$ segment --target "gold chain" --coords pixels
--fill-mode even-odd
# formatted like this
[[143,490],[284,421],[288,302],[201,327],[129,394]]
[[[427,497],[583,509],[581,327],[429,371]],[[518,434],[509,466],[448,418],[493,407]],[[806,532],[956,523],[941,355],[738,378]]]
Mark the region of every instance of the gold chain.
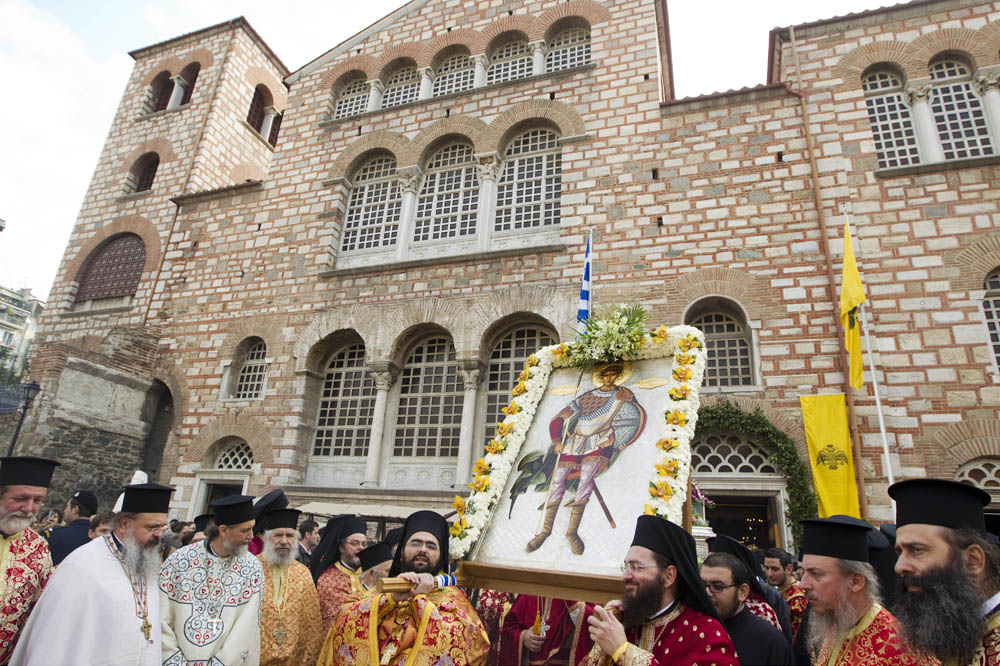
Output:
[[148,600],[145,581],[140,580],[137,584],[133,579],[116,544],[113,541],[111,536],[106,534],[104,537],[106,545],[120,565],[122,569],[129,581],[133,594],[136,606],[136,614],[142,621],[139,629],[143,633],[146,640],[151,643],[150,633],[152,626],[148,620]]

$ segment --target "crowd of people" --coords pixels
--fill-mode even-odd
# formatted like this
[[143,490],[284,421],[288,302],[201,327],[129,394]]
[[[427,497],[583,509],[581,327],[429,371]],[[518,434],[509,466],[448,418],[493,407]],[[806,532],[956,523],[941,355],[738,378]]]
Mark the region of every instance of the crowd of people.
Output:
[[755,553],[728,536],[709,540],[710,554],[699,564],[693,537],[681,527],[652,515],[639,516],[623,563],[621,596],[602,605],[534,595],[462,588],[449,572],[448,522],[436,511],[419,510],[377,544],[369,541],[367,522],[353,516],[332,517],[324,527],[302,518],[280,489],[258,499],[238,494],[211,503],[212,512],[191,522],[167,521],[172,488],[152,483],[127,485],[113,512],[100,513],[96,496],[82,489],[66,503],[64,527],[31,529],[58,463],[41,457],[0,458],[0,566],[4,589],[0,602],[0,664],[36,666],[105,666],[366,665],[431,666],[563,664],[576,666],[806,664],[826,666],[1000,664],[1000,546],[985,530],[984,511],[990,496],[969,485],[934,479],[905,480],[888,488],[897,510],[895,525],[875,529],[857,518],[842,516],[804,520],[800,559],[778,548]]

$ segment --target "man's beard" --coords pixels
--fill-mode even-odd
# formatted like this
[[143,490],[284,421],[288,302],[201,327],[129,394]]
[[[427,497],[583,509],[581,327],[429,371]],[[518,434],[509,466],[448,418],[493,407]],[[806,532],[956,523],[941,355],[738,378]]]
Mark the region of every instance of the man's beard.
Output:
[[[899,576],[898,581],[898,596],[893,612],[899,622],[901,639],[910,650],[923,656],[933,657],[942,662],[970,663],[980,643],[985,621],[980,614],[981,594],[970,576],[954,558],[947,566],[931,568],[922,576]],[[907,586],[918,586],[921,590],[914,592],[908,591]]]
[[341,562],[346,566],[352,569],[357,570],[360,566],[360,558],[356,555],[352,556],[348,554],[346,554],[341,557]]
[[663,590],[666,583],[662,572],[655,580],[648,582],[636,581],[637,587],[635,593],[624,592],[622,598],[622,624],[627,628],[639,627],[644,624],[658,611],[662,609]]
[[290,565],[294,558],[291,548],[284,553],[279,553],[276,547],[269,540],[265,540],[263,546],[262,555],[266,562],[272,566],[286,566]]
[[438,561],[435,561],[433,558],[429,557],[426,563],[422,562],[418,564],[414,562],[416,555],[415,557],[408,560],[402,560],[401,565],[401,572],[425,573],[436,574],[438,567]]
[[133,580],[147,581],[158,574],[160,566],[159,555],[156,548],[159,544],[159,537],[154,535],[143,545],[135,538],[134,527],[130,526],[126,529],[121,542],[124,548],[123,557],[124,566]]
[[808,628],[807,643],[809,652],[814,655],[818,654],[824,642],[828,639],[834,644],[839,642],[846,637],[847,632],[855,626],[859,619],[856,611],[850,600],[846,584],[839,588],[838,596],[833,611],[823,614],[813,611],[810,615]]
[[0,507],[0,531],[8,535],[12,535],[20,532],[29,527],[33,521],[34,515],[21,511],[8,512]]
[[228,551],[230,556],[238,558],[244,556],[248,550],[248,544],[242,541],[232,544],[224,541],[223,543]]

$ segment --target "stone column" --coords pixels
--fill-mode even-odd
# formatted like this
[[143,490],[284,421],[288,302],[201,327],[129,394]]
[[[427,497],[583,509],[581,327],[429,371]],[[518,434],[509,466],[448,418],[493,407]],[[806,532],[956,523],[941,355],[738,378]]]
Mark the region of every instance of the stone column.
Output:
[[433,69],[429,67],[426,67],[419,70],[421,77],[417,100],[424,100],[432,98],[433,88],[433,78],[434,74]]
[[371,112],[380,110],[382,106],[382,97],[385,87],[383,83],[380,80],[377,79],[368,81],[369,89],[369,95],[366,108],[366,112]]
[[152,112],[155,105],[155,97],[152,85],[146,87],[143,96],[143,107],[144,113]]
[[396,256],[397,260],[402,261],[408,257],[408,250],[413,234],[414,222],[416,210],[417,196],[420,187],[421,175],[417,167],[406,167],[398,171],[398,182],[402,192],[402,199],[400,211],[400,219],[398,224],[396,244],[397,251]]
[[269,138],[270,133],[274,120],[278,113],[274,106],[264,108],[264,116],[259,134],[266,140]]
[[391,371],[374,371],[372,374],[376,389],[376,396],[373,415],[371,432],[366,463],[364,486],[378,486],[379,475],[383,457],[382,442],[384,435],[384,431],[388,393],[394,381],[395,377]]
[[189,86],[188,82],[178,74],[170,79],[174,85],[170,98],[168,102],[167,109],[173,109],[179,107]]
[[487,156],[481,156],[477,169],[480,182],[479,196],[477,206],[477,250],[486,252],[489,248],[496,213],[497,191],[497,181],[501,166],[499,155],[495,154]]
[[472,367],[462,369],[464,387],[463,406],[460,434],[459,453],[456,468],[456,476],[455,487],[460,488],[469,482],[472,463],[473,452],[480,441],[475,432],[475,421],[479,387],[483,374],[482,369],[478,361],[474,361]]
[[928,100],[931,88],[930,84],[920,86],[913,86],[906,89],[906,95],[913,113],[914,124],[918,142],[922,157],[921,162],[939,162],[945,159],[943,150]]
[[484,54],[473,56],[475,66],[473,87],[476,88],[485,86],[487,79],[487,73],[489,65],[489,58]]
[[547,51],[545,41],[539,41],[531,44],[533,60],[532,75],[540,75],[545,73],[546,69],[546,59]]
[[976,90],[983,99],[993,139],[995,151],[1000,137],[1000,71],[996,71],[977,76],[974,83]]

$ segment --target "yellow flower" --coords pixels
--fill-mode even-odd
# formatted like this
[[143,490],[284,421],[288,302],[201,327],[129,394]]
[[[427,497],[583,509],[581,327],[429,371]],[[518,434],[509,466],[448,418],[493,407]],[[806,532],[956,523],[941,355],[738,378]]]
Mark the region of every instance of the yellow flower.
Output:
[[535,366],[538,364],[538,360],[532,353],[526,360],[525,364],[526,368],[530,368]]
[[655,484],[650,483],[649,492],[652,497],[659,497],[665,499],[669,499],[674,492],[666,482],[659,482]]
[[567,355],[567,349],[565,344],[561,344],[556,347],[553,351],[554,356],[558,358],[565,358]]
[[450,526],[449,531],[452,536],[459,537],[463,534],[467,527],[467,523],[465,518],[461,518],[460,520],[457,520]]
[[656,513],[652,506],[648,504],[644,504],[644,515],[656,515]]
[[497,434],[501,437],[508,435],[512,431],[514,427],[513,423],[501,422],[497,424]]
[[678,346],[685,352],[690,351],[692,348],[697,349],[701,349],[701,343],[697,339],[690,335],[683,337],[678,343]]
[[638,340],[638,345],[640,348],[644,346],[646,341],[646,337],[640,337]]
[[519,374],[517,378],[517,382],[526,382],[530,377],[530,373],[528,368],[524,368]]
[[475,462],[473,473],[478,476],[481,475],[485,475],[489,473],[489,466],[482,457]]
[[678,353],[675,357],[676,363],[681,366],[685,365],[689,365],[693,364],[695,360],[693,356],[685,353]]
[[465,499],[460,496],[456,495],[454,500],[452,506],[456,511],[459,516],[465,515],[466,507],[466,503]]
[[511,415],[516,414],[520,411],[520,408],[515,401],[512,400],[510,404],[506,407],[501,410],[504,414]]
[[678,461],[671,460],[664,464],[656,464],[655,466],[660,476],[668,476],[676,478],[678,466]]
[[651,338],[654,343],[659,344],[665,341],[667,337],[667,328],[665,325],[661,325],[651,334]]
[[689,380],[692,376],[692,372],[691,368],[685,367],[675,367],[673,370],[673,376],[674,380],[683,382]]
[[478,492],[483,492],[491,485],[491,480],[489,476],[476,476],[473,482],[472,481],[469,485],[470,488]]
[[512,395],[517,396],[522,394],[526,392],[526,386],[524,382],[518,382],[512,390]]
[[492,454],[498,454],[504,451],[506,446],[503,442],[492,438],[485,448],[486,452]]
[[680,442],[675,439],[661,439],[656,443],[656,447],[664,451],[669,451],[672,449],[680,446]]
[[691,392],[689,387],[686,385],[681,385],[670,389],[668,393],[671,398],[675,400],[682,400],[687,398]]
[[666,422],[671,425],[682,426],[686,425],[686,412],[678,410],[667,413],[666,418]]

